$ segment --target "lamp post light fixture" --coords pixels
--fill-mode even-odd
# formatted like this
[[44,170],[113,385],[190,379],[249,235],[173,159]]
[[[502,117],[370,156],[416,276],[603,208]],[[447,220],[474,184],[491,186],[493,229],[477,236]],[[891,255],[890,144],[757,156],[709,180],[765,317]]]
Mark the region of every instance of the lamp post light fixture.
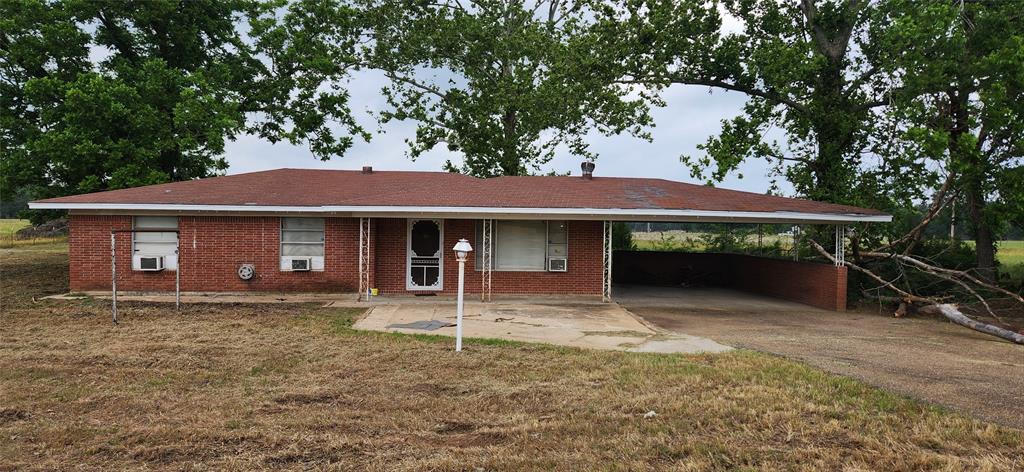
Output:
[[453,248],[456,254],[456,258],[459,264],[457,302],[456,344],[456,352],[461,351],[462,345],[463,310],[464,288],[464,281],[465,263],[469,254],[473,249],[469,242],[464,238],[459,240]]

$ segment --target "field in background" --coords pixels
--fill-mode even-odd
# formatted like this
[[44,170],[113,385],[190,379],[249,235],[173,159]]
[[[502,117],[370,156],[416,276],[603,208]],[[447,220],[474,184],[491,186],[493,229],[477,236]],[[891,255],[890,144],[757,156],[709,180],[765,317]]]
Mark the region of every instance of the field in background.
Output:
[[39,245],[49,245],[66,241],[67,237],[49,238],[35,238],[20,240],[15,238],[15,233],[24,228],[31,226],[31,224],[28,220],[20,219],[0,219],[0,248],[8,248]]
[[[709,233],[693,232],[678,230],[669,230],[667,231],[633,232],[632,236],[634,243],[639,250],[677,250],[685,248],[693,248],[703,251],[704,245],[701,238],[709,236]],[[766,247],[778,243],[784,249],[789,251],[792,247],[792,235],[762,234],[761,243]],[[758,239],[755,233],[746,238],[747,243],[756,245]]]
[[[634,243],[639,250],[681,250],[686,249],[699,251],[705,248],[701,238],[709,235],[706,233],[671,230],[669,231],[633,232],[632,236]],[[1024,278],[1024,241],[1000,241],[998,247],[997,258],[1001,265],[1001,271],[1012,275],[1016,279]],[[791,235],[765,234],[762,237],[762,245],[767,247],[777,243],[785,250],[791,250],[793,240]],[[757,234],[747,235],[746,244],[757,245]],[[967,243],[973,244],[972,240]]]
[[487,340],[468,340],[463,353],[453,353],[451,338],[360,332],[349,327],[362,310],[305,305],[187,305],[178,313],[168,304],[122,304],[120,326],[110,324],[109,302],[99,300],[49,301],[40,296],[68,291],[66,243],[0,250],[0,392],[0,459],[10,469],[312,469],[463,470],[470,469],[789,470],[1018,470],[1024,466],[1024,433],[981,422],[782,358],[743,351],[719,355],[666,355],[597,351]]

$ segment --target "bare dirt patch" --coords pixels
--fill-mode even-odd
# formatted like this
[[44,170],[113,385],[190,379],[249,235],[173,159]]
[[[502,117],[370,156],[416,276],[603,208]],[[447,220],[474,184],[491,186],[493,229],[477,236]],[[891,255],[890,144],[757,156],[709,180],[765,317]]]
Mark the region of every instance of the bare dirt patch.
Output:
[[[60,257],[5,254],[0,263],[3,302],[0,318],[0,384],[5,410],[28,412],[28,417],[0,423],[0,469],[50,470],[76,468],[99,470],[175,469],[494,470],[524,469],[735,470],[1010,470],[1024,468],[1024,437],[1020,432],[945,411],[789,360],[745,351],[716,355],[659,355],[468,340],[462,353],[454,353],[449,338],[358,332],[349,328],[358,311],[307,305],[188,305],[179,313],[170,305],[125,303],[120,326],[110,324],[107,304],[95,301],[32,301],[49,290],[59,291],[65,263]],[[20,264],[19,277],[7,277]]]

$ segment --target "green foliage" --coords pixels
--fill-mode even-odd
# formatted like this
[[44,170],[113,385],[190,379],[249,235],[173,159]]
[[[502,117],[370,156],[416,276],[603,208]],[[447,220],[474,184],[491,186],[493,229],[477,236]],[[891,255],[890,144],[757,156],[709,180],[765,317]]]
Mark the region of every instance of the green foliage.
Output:
[[632,237],[632,231],[627,223],[623,222],[614,222],[612,229],[612,242],[613,250],[635,250],[636,246]]
[[[248,131],[270,139],[308,140],[321,156],[340,154],[350,145],[350,140],[336,140],[328,129],[327,117],[344,123],[349,111],[338,94],[315,96],[309,77],[318,78],[321,65],[296,60],[297,51],[312,52],[290,41],[289,29],[302,21],[290,10],[278,19],[277,5],[253,0],[191,1],[154,0],[139,2],[0,0],[0,149],[0,189],[5,199],[26,188],[39,198],[198,178],[222,173],[227,167],[223,154],[226,141]],[[361,131],[349,122],[351,132]]]
[[[801,195],[814,199],[886,209],[908,204],[922,193],[922,184],[934,180],[921,159],[906,156],[877,163],[863,157],[877,134],[878,110],[889,83],[878,72],[877,35],[888,33],[878,4],[870,2],[779,2],[772,0],[729,0],[719,4],[696,1],[642,0],[625,2],[624,8],[604,9],[598,29],[610,46],[605,49],[609,61],[621,68],[623,81],[644,83],[659,89],[676,83],[744,93],[748,98],[743,114],[722,123],[722,132],[699,147],[705,155],[682,157],[694,177],[719,182],[749,159],[769,162],[774,177],[785,177]],[[719,7],[742,23],[739,32],[723,32]],[[786,142],[779,143],[766,137],[774,128],[786,132]]]
[[593,50],[599,46],[584,27],[593,15],[588,1],[469,0],[431,3],[390,0],[364,0],[366,23],[374,43],[367,49],[367,66],[383,71],[391,81],[383,91],[390,107],[378,114],[382,122],[412,120],[418,123],[415,139],[409,141],[409,154],[413,159],[440,145],[463,155],[463,163],[447,162],[446,169],[478,176],[520,175],[538,171],[560,148],[585,158],[595,158],[584,138],[593,131],[608,135],[626,132],[646,137],[643,128],[651,123],[644,101],[630,97],[631,87],[615,85],[613,72]]
[[994,275],[996,240],[1013,223],[1019,224],[1024,213],[1024,24],[1020,20],[1020,4],[1015,2],[925,2],[909,1],[892,2],[892,28],[900,32],[886,49],[891,57],[887,74],[902,73],[904,85],[894,93],[891,114],[904,131],[897,142],[911,151],[926,155],[944,167],[959,194],[956,198],[977,245],[976,265],[988,278]]
[[[736,0],[717,2],[658,0],[636,0],[602,10],[594,30],[604,38],[607,62],[619,68],[622,83],[644,83],[658,90],[673,84],[695,85],[746,94],[748,100],[741,115],[722,123],[722,131],[698,148],[705,154],[681,158],[695,177],[718,183],[747,160],[762,160],[771,166],[770,176],[787,178],[799,194],[813,199],[882,209],[893,213],[903,225],[857,227],[864,246],[874,246],[900,237],[922,217],[916,205],[937,195],[941,199],[956,198],[977,245],[976,265],[984,275],[994,267],[996,240],[1013,223],[1019,224],[1024,208],[1024,22],[1020,21],[1020,2],[942,2],[898,0],[888,2]],[[739,32],[722,30],[722,11],[738,22]],[[946,176],[952,178],[949,194],[936,193]],[[783,144],[766,137],[775,129],[786,133]]]

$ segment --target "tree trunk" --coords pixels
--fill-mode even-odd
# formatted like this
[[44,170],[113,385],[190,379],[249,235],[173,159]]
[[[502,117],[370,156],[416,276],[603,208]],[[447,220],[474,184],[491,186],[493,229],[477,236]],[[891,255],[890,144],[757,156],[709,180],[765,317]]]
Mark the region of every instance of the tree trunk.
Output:
[[974,187],[967,193],[968,204],[970,210],[969,214],[975,242],[976,262],[976,267],[979,277],[990,282],[996,282],[998,276],[995,259],[996,249],[992,230],[984,214],[985,206],[984,196]]
[[860,112],[846,92],[848,81],[845,72],[847,55],[852,35],[866,2],[852,1],[843,2],[838,8],[842,11],[823,14],[818,10],[815,0],[802,0],[799,7],[804,17],[805,27],[821,61],[808,113],[816,140],[817,154],[810,166],[812,182],[802,182],[807,188],[797,188],[812,199],[836,203],[851,203],[852,181],[846,160],[854,143],[853,128],[860,122],[856,116]]
[[964,136],[970,132],[968,103],[970,92],[970,84],[962,84],[946,93],[949,99],[950,129],[949,153],[953,161],[961,163],[968,170],[963,173],[962,186],[967,200],[968,216],[975,241],[976,262],[975,266],[980,277],[992,283],[997,280],[995,260],[995,243],[992,229],[985,215],[985,193],[983,187],[984,167],[979,154],[966,152],[961,142]]
[[524,174],[518,151],[516,135],[517,131],[517,113],[513,110],[507,110],[502,117],[503,133],[502,157],[500,164],[502,175],[512,176]]

